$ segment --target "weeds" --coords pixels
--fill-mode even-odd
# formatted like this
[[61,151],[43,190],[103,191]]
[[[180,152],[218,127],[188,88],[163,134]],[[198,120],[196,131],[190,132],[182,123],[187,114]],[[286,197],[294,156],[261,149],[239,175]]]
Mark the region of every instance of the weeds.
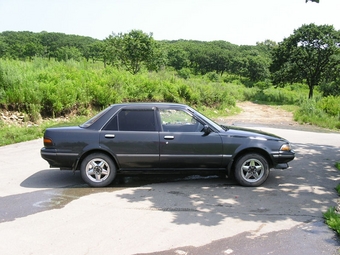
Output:
[[339,211],[338,213],[334,207],[332,207],[328,209],[328,211],[323,214],[324,217],[328,226],[332,229],[335,230],[340,236],[340,218]]
[[[88,115],[93,111],[101,110],[110,104],[124,102],[174,102],[188,104],[214,117],[230,115],[236,112],[236,102],[245,100],[261,102],[268,104],[291,105],[295,112],[294,117],[298,122],[309,123],[332,129],[340,129],[339,97],[321,98],[316,91],[316,99],[312,100],[304,99],[301,95],[307,94],[308,88],[301,84],[293,84],[284,88],[275,88],[267,81],[249,86],[245,86],[246,81],[238,77],[228,75],[220,76],[210,73],[204,76],[191,74],[183,78],[175,71],[164,70],[157,72],[146,72],[133,75],[128,72],[111,67],[103,68],[100,63],[80,62],[73,61],[61,62],[37,58],[28,62],[0,59],[0,105],[2,109],[21,112],[26,116],[25,120],[38,123],[43,119],[71,115]],[[42,135],[42,130],[33,126],[28,128],[12,127],[8,130],[5,124],[0,122],[2,139],[0,143],[2,145],[36,138]],[[22,132],[21,136],[15,132]]]
[[[330,207],[327,212],[326,211],[323,215],[328,226],[335,231],[340,235],[340,199],[338,199],[338,203],[337,207]],[[339,183],[335,189],[339,195],[340,197],[340,184]],[[339,161],[335,163],[335,167],[339,170],[340,170],[340,161]]]
[[54,120],[50,120],[44,121],[39,125],[14,125],[10,126],[5,124],[1,119],[0,122],[0,146],[2,146],[20,142],[27,141],[39,138],[41,138],[46,128],[54,126],[61,126],[78,125],[84,122],[89,118],[85,116],[76,116],[71,118],[59,119],[58,121]]

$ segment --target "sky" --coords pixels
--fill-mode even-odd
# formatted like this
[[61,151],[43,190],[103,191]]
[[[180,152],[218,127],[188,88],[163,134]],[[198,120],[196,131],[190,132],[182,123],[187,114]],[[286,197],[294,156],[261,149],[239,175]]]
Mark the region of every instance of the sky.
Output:
[[268,39],[277,42],[281,42],[304,24],[314,23],[318,25],[333,25],[336,30],[340,30],[340,20],[339,16],[340,0],[320,0],[320,4],[303,0],[0,0],[0,32],[6,31],[57,32],[93,37],[101,40],[107,38],[110,34],[127,33],[136,29],[148,34],[152,32],[154,40],[176,40],[180,39],[206,41],[222,40],[239,45],[255,45]]

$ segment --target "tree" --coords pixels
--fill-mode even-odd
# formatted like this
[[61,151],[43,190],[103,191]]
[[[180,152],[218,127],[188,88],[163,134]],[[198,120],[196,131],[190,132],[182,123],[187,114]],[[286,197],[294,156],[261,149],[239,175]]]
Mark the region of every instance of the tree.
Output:
[[87,60],[90,59],[92,59],[92,63],[93,62],[100,60],[104,60],[104,57],[105,45],[104,41],[98,41],[93,43],[88,46],[88,51]]
[[278,47],[273,50],[273,62],[271,66],[271,70],[273,78],[273,83],[279,85],[283,85],[288,82],[306,82],[309,88],[309,98],[313,98],[313,93],[314,87],[320,84],[327,74],[339,64],[339,58],[337,56],[340,52],[340,32],[335,30],[333,26],[329,25],[324,25],[318,26],[314,24],[307,25],[304,25],[295,31],[292,35],[284,40]]
[[261,56],[251,56],[251,55],[247,57],[248,63],[247,72],[243,75],[246,77],[250,79],[250,81],[256,82],[264,80],[270,76],[269,69],[269,65],[268,61],[265,57]]
[[82,55],[78,48],[71,46],[73,47],[62,47],[58,49],[57,50],[56,55],[56,59],[59,61],[63,61],[72,60],[78,61],[81,59]]
[[167,50],[168,65],[172,67],[177,71],[188,67],[190,63],[189,59],[189,55],[187,51],[186,51],[182,48],[177,45],[170,45],[168,51]]
[[2,40],[4,44],[2,47],[5,45],[7,45],[5,49],[6,51],[5,55],[10,58],[17,59],[31,59],[35,56],[42,56],[44,48],[41,44],[38,37],[35,33],[26,31],[18,32],[10,31],[6,31],[1,33]]
[[149,57],[148,61],[145,62],[146,68],[147,66],[148,71],[158,71],[162,68],[167,64],[167,54],[165,49],[164,46],[159,43],[155,42],[150,56]]
[[113,34],[106,39],[106,42],[108,46],[107,49],[111,51],[110,53],[117,56],[120,62],[127,70],[133,74],[135,74],[140,71],[143,64],[147,65],[151,63],[157,62],[152,58],[157,55],[154,51],[156,47],[156,41],[153,39],[152,34],[146,34],[139,30],[133,30],[126,34],[119,33],[118,35]]
[[5,41],[0,34],[0,58],[4,57],[6,54],[6,53],[8,46],[5,42]]

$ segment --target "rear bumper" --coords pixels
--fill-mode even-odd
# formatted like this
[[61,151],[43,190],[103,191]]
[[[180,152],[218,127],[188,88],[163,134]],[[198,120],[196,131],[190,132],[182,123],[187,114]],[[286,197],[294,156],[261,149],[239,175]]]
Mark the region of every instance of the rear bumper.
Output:
[[58,152],[54,149],[48,149],[44,147],[44,148],[41,149],[40,153],[42,158],[48,162],[51,168],[71,169],[73,169],[74,163],[77,161],[78,155],[77,153],[63,152]]

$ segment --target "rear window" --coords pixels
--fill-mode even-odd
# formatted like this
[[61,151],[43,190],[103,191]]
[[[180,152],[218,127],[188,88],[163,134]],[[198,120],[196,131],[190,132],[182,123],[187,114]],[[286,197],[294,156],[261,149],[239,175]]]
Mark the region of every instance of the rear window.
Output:
[[103,116],[106,112],[110,110],[111,107],[109,107],[100,112],[89,120],[84,123],[80,125],[80,127],[85,128],[86,128],[90,126]]

